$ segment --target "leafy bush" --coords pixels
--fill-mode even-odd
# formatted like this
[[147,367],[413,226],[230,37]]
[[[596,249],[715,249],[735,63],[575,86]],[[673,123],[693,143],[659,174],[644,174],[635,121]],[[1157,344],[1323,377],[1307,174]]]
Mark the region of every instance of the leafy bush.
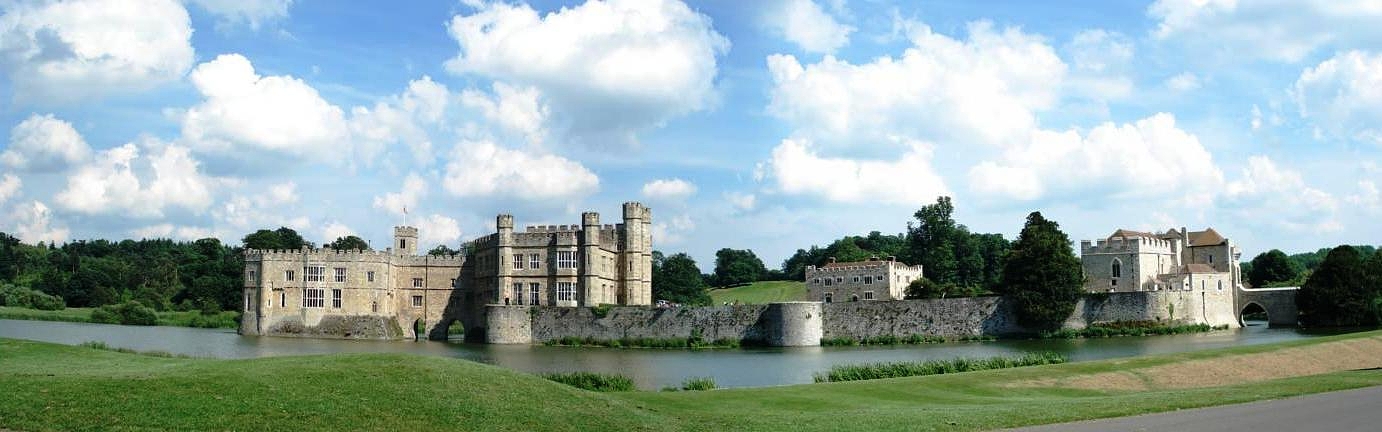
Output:
[[1063,355],[1051,352],[1042,352],[1007,357],[999,356],[982,359],[959,358],[948,360],[934,360],[915,362],[876,363],[856,365],[835,365],[828,372],[815,374],[814,382],[836,382],[943,374],[1018,367],[1065,363],[1066,359]]
[[626,338],[605,340],[588,337],[584,338],[571,336],[545,341],[543,345],[554,346],[632,348],[678,349],[731,348],[737,348],[741,346],[741,341],[737,339],[723,338],[710,341],[699,336],[694,335],[688,338]]
[[1094,324],[1082,329],[1064,329],[1040,333],[1040,338],[1048,339],[1103,338],[1109,337],[1128,336],[1169,335],[1191,333],[1200,333],[1218,330],[1226,329],[1228,325],[1212,326],[1205,324],[1166,325],[1152,321],[1123,321],[1117,322]]
[[6,284],[0,287],[0,305],[35,309],[42,310],[61,310],[65,308],[65,303],[62,297],[51,295],[24,287]]
[[578,388],[591,391],[610,392],[631,391],[635,389],[632,379],[626,376],[614,374],[604,374],[589,372],[573,372],[569,373],[549,373],[540,375],[546,379]]
[[712,377],[689,377],[683,381],[681,389],[689,391],[696,391],[711,390],[716,388],[716,383]]
[[152,309],[136,301],[128,301],[120,304],[103,306],[92,311],[91,322],[131,325],[144,325],[148,326],[157,325],[158,321],[157,313]]

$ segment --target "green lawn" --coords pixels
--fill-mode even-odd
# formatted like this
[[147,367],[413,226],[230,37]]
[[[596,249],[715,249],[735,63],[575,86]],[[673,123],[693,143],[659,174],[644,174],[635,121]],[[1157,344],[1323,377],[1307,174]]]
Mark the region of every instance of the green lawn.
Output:
[[731,288],[713,289],[709,291],[712,301],[712,305],[721,305],[727,302],[745,304],[763,304],[777,302],[806,300],[807,293],[804,282],[796,281],[762,281],[743,286]]
[[595,393],[579,390],[523,373],[457,359],[399,354],[349,354],[232,360],[164,358],[0,338],[0,429],[35,431],[58,430],[406,430],[411,429],[520,430],[976,430],[1134,414],[1231,403],[1382,384],[1382,370],[1359,370],[1203,389],[1118,391],[1075,390],[1047,387],[1009,387],[1015,381],[1063,377],[1262,352],[1328,342],[1382,337],[1381,331],[1265,345],[1147,357],[908,378],[696,392]]
[[[200,317],[201,311],[157,311],[158,325],[170,326],[201,327],[238,328],[239,313],[231,311],[224,311],[212,316]],[[66,308],[62,310],[48,311],[18,307],[0,306],[0,319],[78,322],[90,322],[91,311],[95,308]],[[193,318],[203,318],[197,321]]]

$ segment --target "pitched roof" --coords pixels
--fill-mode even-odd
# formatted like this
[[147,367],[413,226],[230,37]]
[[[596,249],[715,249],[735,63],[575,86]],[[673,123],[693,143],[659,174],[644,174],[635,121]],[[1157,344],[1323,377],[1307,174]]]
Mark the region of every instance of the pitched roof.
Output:
[[1109,236],[1109,238],[1118,238],[1145,237],[1150,238],[1155,237],[1152,233],[1136,231],[1124,229],[1119,229]]
[[1187,233],[1189,240],[1190,246],[1204,246],[1219,245],[1224,243],[1227,240],[1212,228],[1208,228],[1204,231],[1192,232]]
[[1220,273],[1212,267],[1206,264],[1196,264],[1190,264],[1184,265],[1179,268],[1178,273],[1183,274],[1191,274],[1214,273]]

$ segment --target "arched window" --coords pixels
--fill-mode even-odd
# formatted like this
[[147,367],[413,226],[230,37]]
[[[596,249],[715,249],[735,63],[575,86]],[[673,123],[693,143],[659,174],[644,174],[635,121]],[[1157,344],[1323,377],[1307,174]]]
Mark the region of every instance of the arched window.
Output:
[[1116,278],[1121,277],[1121,269],[1122,265],[1121,260],[1116,259],[1112,262],[1111,269],[1111,277]]

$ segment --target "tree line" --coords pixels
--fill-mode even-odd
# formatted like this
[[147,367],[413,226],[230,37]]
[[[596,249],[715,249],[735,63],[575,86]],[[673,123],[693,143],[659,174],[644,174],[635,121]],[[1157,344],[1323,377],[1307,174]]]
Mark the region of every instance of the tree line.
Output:
[[[261,229],[244,236],[240,246],[227,245],[214,238],[185,241],[154,239],[113,241],[102,239],[72,241],[57,245],[52,242],[28,245],[8,234],[0,233],[0,299],[4,305],[48,309],[68,307],[96,307],[133,302],[159,311],[199,309],[206,312],[238,310],[243,286],[243,249],[296,249],[314,246],[294,230],[282,227],[275,230]],[[326,244],[328,248],[369,250],[368,243],[356,236],[346,236]]]

